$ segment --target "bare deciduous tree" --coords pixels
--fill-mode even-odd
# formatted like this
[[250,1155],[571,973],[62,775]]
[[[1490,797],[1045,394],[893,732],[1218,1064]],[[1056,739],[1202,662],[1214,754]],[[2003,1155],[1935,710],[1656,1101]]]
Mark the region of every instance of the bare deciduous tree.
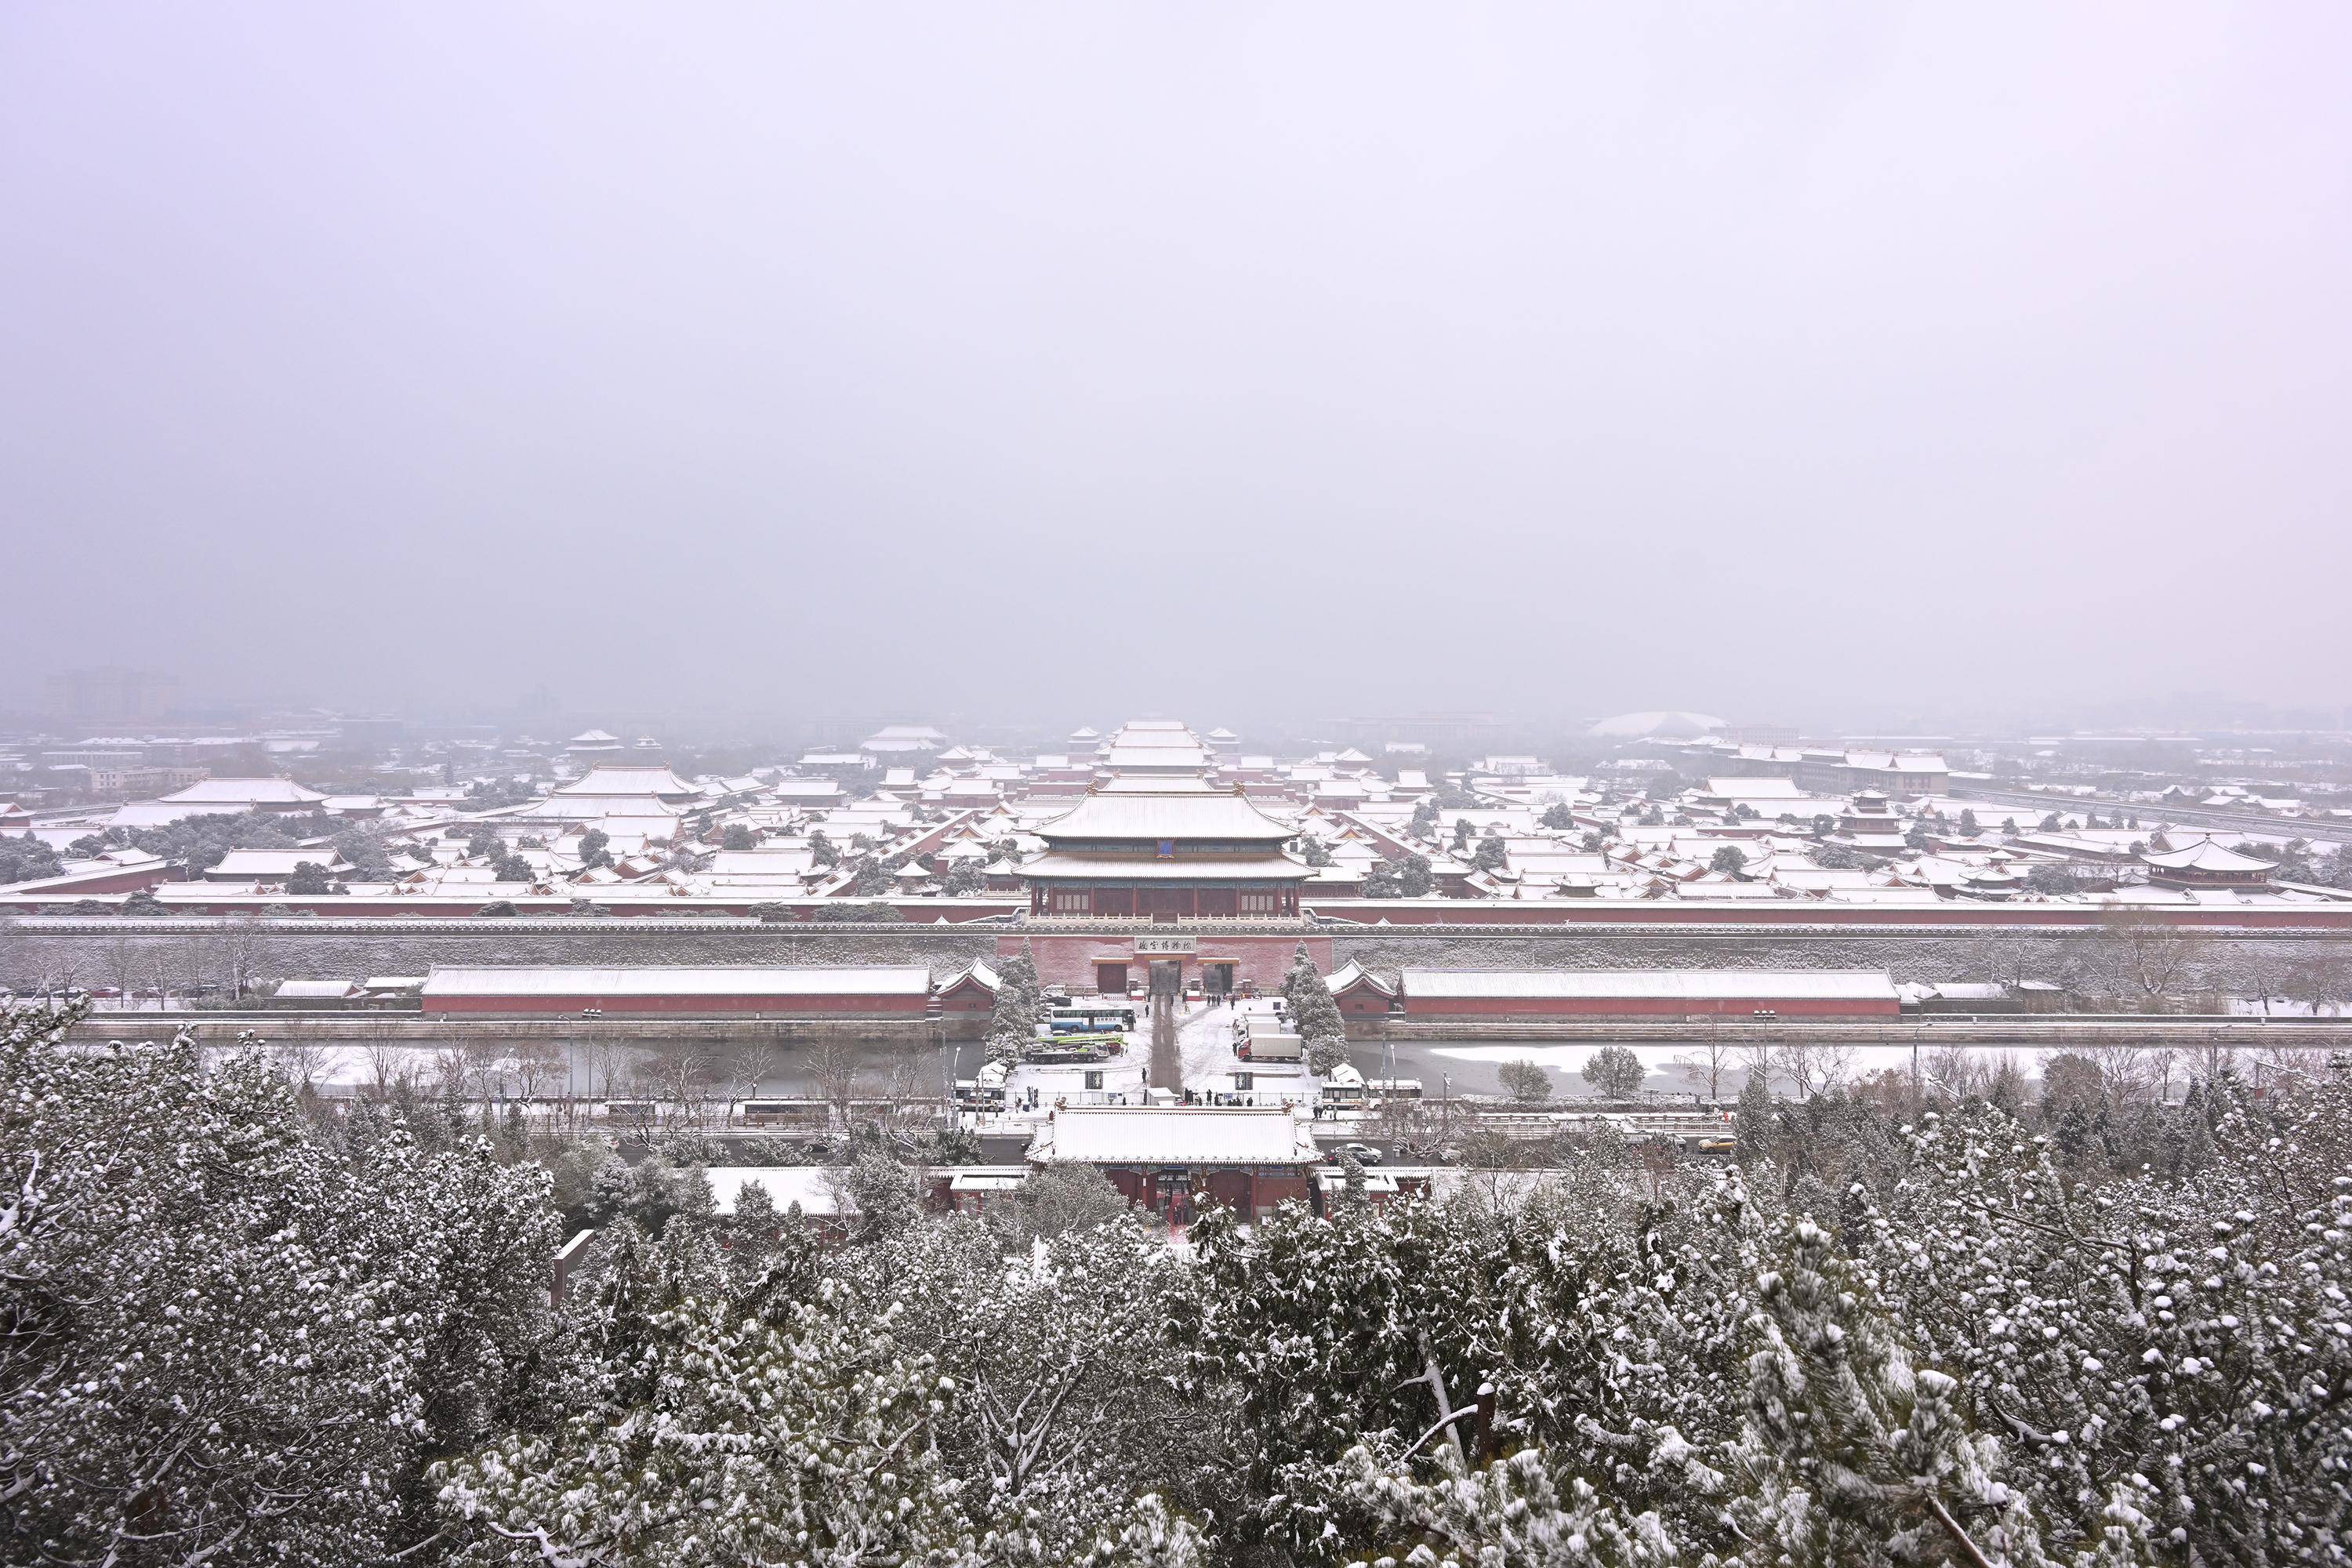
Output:
[[261,942],[249,914],[227,916],[213,937],[213,945],[218,958],[222,979],[231,1000],[241,999],[253,980]]
[[364,1050],[365,1063],[373,1095],[379,1100],[388,1099],[398,1086],[413,1088],[416,1080],[418,1065],[415,1049],[383,1041],[368,1043]]
[[2187,1064],[2188,1076],[2194,1080],[2210,1081],[2233,1068],[2236,1056],[2235,1045],[2230,1037],[2216,1030],[2208,1032],[2202,1039],[2178,1047],[2179,1053]]
[[1954,1044],[1935,1047],[1921,1050],[1920,1058],[1923,1094],[1929,1100],[1956,1104],[1979,1092],[1980,1068],[1974,1051],[1968,1046]]
[[849,1123],[852,1105],[856,1098],[860,1062],[856,1046],[824,1035],[811,1046],[807,1059],[810,1080],[817,1097],[832,1110],[836,1126],[846,1127]]
[[466,1051],[457,1045],[437,1047],[432,1057],[433,1082],[437,1091],[462,1100],[469,1100],[476,1096],[471,1063]]
[[2282,990],[2286,996],[2307,1006],[2315,1017],[2326,1013],[2340,1015],[2348,991],[2352,993],[2352,973],[2339,959],[2324,956],[2305,959],[2289,967]]
[[116,936],[108,947],[108,971],[110,983],[119,994],[119,1005],[128,1008],[137,984],[137,972],[140,954],[138,946],[128,936]]
[[778,1065],[779,1052],[772,1041],[757,1040],[738,1046],[730,1055],[728,1060],[729,1097],[731,1101],[757,1097],[768,1079],[773,1075]]
[[186,955],[185,944],[178,943],[152,944],[146,952],[143,966],[145,983],[153,989],[159,1009],[169,1007],[172,992],[180,985],[181,963]]
[[2103,916],[2099,938],[2116,974],[2141,1004],[2159,1006],[2175,1001],[2186,992],[2205,962],[2205,943],[2201,938],[2149,910],[2115,910]]
[[269,1056],[299,1089],[315,1092],[332,1057],[331,1051],[317,1041],[299,1038],[272,1042]]
[[1717,1028],[1709,1028],[1700,1038],[1696,1051],[1690,1058],[1679,1059],[1678,1064],[1696,1081],[1704,1083],[1709,1100],[1720,1100],[1723,1075],[1744,1048]]
[[2034,975],[2029,973],[2025,950],[2019,941],[2010,938],[1983,938],[1971,945],[1970,969],[1989,981],[2014,989]]
[[692,1039],[675,1039],[663,1042],[652,1051],[640,1074],[652,1098],[674,1107],[677,1115],[689,1124],[699,1124],[706,1110],[716,1062],[706,1045]]
[[2026,1103],[2026,1077],[2011,1053],[2005,1051],[1986,1053],[1956,1045],[1940,1047],[1922,1053],[1923,1088],[1932,1096],[1953,1103],[1977,1098],[2015,1111]]
[[1412,1137],[1416,1121],[1414,1102],[1390,1092],[1381,1099],[1378,1114],[1379,1137],[1391,1144],[1401,1146]]
[[504,1098],[514,1066],[507,1047],[499,1042],[485,1040],[468,1040],[464,1047],[468,1081],[477,1096],[486,1100]]
[[595,1097],[609,1100],[614,1097],[617,1086],[624,1081],[630,1065],[628,1050],[615,1042],[602,1038],[592,1038],[584,1045],[585,1063],[592,1092]]
[[2164,1051],[2131,1039],[2110,1037],[2076,1048],[2099,1067],[2106,1102],[2112,1110],[2146,1099],[2162,1077]]
[[1774,1065],[1798,1099],[1806,1100],[1835,1090],[1850,1077],[1855,1055],[1854,1047],[1847,1044],[1820,1041],[1790,1040],[1780,1043],[1773,1051]]
[[528,1100],[536,1100],[563,1078],[565,1063],[559,1051],[547,1041],[529,1041],[517,1046],[510,1058],[515,1081],[521,1096]]

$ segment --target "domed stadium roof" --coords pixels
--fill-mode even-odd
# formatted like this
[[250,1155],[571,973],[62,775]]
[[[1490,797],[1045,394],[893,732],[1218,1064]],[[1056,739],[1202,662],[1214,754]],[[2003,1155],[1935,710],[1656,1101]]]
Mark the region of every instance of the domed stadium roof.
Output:
[[1591,737],[1608,739],[1691,739],[1726,727],[1726,721],[1717,717],[1685,710],[1651,710],[1622,714],[1595,722],[1587,732]]

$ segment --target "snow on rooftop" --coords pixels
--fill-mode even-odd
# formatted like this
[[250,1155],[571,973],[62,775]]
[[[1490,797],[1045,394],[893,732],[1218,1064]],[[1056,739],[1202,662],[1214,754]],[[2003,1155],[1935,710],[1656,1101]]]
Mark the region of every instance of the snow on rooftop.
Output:
[[1192,790],[1143,793],[1099,793],[1087,795],[1067,812],[1037,826],[1038,835],[1048,839],[1120,840],[1196,839],[1278,844],[1296,835],[1296,827],[1274,818],[1239,794]]
[[288,979],[281,982],[272,994],[280,1000],[338,1000],[350,998],[359,994],[360,988],[355,983],[348,980],[302,979]]
[[284,878],[291,875],[300,864],[309,863],[329,871],[351,869],[335,848],[324,846],[316,848],[279,849],[242,849],[227,851],[207,874],[224,879],[238,878]]
[[1309,1127],[1284,1108],[1228,1107],[1064,1107],[1055,1110],[1030,1147],[1029,1157],[1034,1163],[1294,1164],[1315,1162],[1319,1156]]
[[1410,999],[1632,999],[1707,1000],[1779,997],[1792,1000],[1896,1000],[1893,981],[1886,971],[1661,970],[1657,971],[1559,971],[1444,970],[1405,968],[1401,987]]
[[204,780],[160,798],[163,805],[268,804],[273,805],[310,804],[321,802],[327,797],[284,778],[218,778]]
[[579,779],[559,786],[553,793],[565,797],[593,796],[639,797],[644,796],[690,796],[699,794],[698,786],[679,777],[666,765],[597,763]]
[[422,988],[427,999],[517,995],[574,996],[929,994],[930,972],[920,966],[809,967],[722,966],[610,968],[583,967],[467,967],[435,965]]
[[2242,873],[2267,872],[2276,869],[2275,863],[2243,855],[2208,840],[2185,847],[2168,851],[2143,851],[2141,858],[2149,866],[2168,869],[2191,869],[2212,872]]

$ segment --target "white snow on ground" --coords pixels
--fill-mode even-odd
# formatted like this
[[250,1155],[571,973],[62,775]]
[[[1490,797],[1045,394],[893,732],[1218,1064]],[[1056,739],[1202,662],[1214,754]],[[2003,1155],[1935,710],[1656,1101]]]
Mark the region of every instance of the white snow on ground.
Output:
[[[1474,1045],[1423,1047],[1430,1054],[1458,1060],[1486,1063],[1528,1060],[1553,1071],[1576,1072],[1591,1053],[1609,1042],[1570,1045],[1519,1044],[1486,1042]],[[1626,1045],[1654,1073],[1666,1070],[1684,1061],[1704,1061],[1705,1051],[1689,1043],[1666,1045]],[[1913,1047],[1906,1045],[1856,1045],[1844,1047],[1862,1073],[1909,1063]],[[2022,1066],[2036,1063],[2044,1054],[2084,1048],[2078,1044],[1968,1046],[1971,1053],[1990,1058],[2006,1055],[2015,1057]],[[1744,1042],[1730,1048],[1731,1060],[1745,1061],[1752,1053]],[[1933,1041],[1920,1042],[1921,1052],[1944,1048]],[[1811,1043],[1793,1037],[1788,1042],[1775,1041],[1774,1047]]]
[[1233,1051],[1233,1022],[1239,1015],[1234,1009],[1204,1005],[1187,1008],[1178,1017],[1178,1047],[1183,1074],[1182,1088],[1203,1091],[1231,1089],[1231,1074],[1237,1062]]

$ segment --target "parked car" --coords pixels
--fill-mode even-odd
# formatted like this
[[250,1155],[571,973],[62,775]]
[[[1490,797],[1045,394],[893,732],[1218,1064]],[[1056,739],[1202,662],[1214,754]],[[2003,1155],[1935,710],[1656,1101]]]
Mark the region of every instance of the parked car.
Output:
[[1339,1152],[1342,1154],[1352,1155],[1360,1165],[1367,1167],[1376,1166],[1382,1163],[1383,1155],[1378,1148],[1360,1142],[1349,1142],[1339,1146]]

